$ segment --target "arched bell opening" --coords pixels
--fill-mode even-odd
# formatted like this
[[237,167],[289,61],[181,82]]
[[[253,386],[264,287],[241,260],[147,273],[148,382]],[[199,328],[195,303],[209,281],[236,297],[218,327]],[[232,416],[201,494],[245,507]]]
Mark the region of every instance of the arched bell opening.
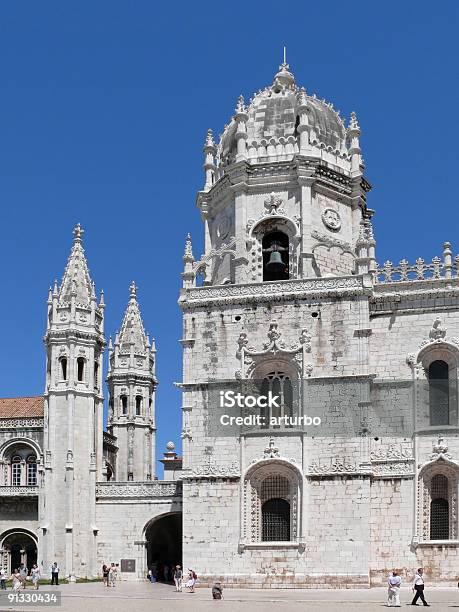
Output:
[[262,240],[263,264],[263,281],[289,280],[289,238],[285,233],[278,231],[274,231],[266,234]]

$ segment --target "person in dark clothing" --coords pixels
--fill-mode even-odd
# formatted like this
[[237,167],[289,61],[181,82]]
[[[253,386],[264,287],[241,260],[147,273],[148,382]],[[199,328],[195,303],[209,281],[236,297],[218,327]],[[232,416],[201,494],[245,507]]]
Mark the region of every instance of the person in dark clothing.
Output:
[[413,592],[415,592],[415,595],[410,605],[418,605],[417,602],[419,598],[422,601],[424,606],[429,606],[425,599],[424,594],[424,589],[425,587],[423,573],[423,568],[418,568],[413,580]]
[[219,600],[223,599],[223,588],[220,582],[216,582],[212,587],[212,595],[214,600]]

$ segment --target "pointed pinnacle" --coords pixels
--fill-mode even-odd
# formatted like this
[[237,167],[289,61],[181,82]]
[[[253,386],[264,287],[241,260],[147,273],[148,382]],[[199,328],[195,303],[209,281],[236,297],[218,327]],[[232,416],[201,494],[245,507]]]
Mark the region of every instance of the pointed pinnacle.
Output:
[[132,282],[129,288],[131,300],[133,297],[134,299],[136,298],[137,288],[134,280]]
[[246,110],[244,99],[244,98],[241,94],[238,99],[235,111],[237,114],[240,113],[244,113]]
[[74,237],[74,242],[80,242],[83,235],[84,231],[79,222],[75,227],[73,231]]
[[184,257],[188,257],[193,258],[191,233],[188,233],[187,236],[185,243]]
[[211,129],[209,128],[207,132],[206,140],[205,144],[206,148],[207,146],[211,147],[215,146],[215,144],[213,138],[213,133]]
[[359,129],[359,125],[356,114],[353,110],[351,113],[349,128],[354,129]]

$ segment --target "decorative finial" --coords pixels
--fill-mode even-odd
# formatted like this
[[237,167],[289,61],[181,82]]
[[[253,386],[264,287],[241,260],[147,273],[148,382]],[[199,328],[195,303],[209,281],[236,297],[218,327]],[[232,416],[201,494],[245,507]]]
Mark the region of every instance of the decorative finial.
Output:
[[73,231],[74,237],[74,242],[81,242],[81,239],[83,235],[84,231],[81,226],[79,222],[75,227]]
[[131,300],[133,297],[135,300],[136,296],[137,288],[134,280],[132,282],[129,288]]
[[192,248],[192,243],[191,234],[189,233],[188,232],[187,237],[185,243],[184,257],[193,257]]
[[350,129],[353,129],[358,130],[360,127],[357,118],[356,113],[353,111],[351,114],[349,126]]
[[171,452],[174,451],[175,448],[175,444],[171,441],[169,441],[166,445],[166,447],[167,451]]
[[285,65],[287,62],[286,46],[284,44],[283,51],[283,64]]
[[58,282],[56,278],[54,281],[53,295],[55,296],[58,296]]
[[213,133],[211,129],[209,128],[207,132],[206,140],[205,145],[207,147],[214,147],[215,145],[213,138]]
[[235,110],[237,114],[246,112],[246,108],[244,98],[242,95],[240,95],[237,102],[236,108]]
[[105,307],[104,294],[104,290],[102,289],[100,293],[100,296],[99,307]]

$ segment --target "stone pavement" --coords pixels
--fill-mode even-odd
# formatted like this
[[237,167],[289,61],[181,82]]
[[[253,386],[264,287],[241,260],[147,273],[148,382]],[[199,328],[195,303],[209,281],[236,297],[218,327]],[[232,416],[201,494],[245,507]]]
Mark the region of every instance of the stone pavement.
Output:
[[[208,588],[197,589],[196,594],[175,593],[174,587],[161,584],[119,582],[115,588],[108,588],[99,583],[63,585],[59,587],[62,594],[62,607],[48,609],[63,612],[203,612],[219,610],[229,612],[312,612],[320,610],[322,612],[369,612],[383,610],[387,592],[385,588],[376,588],[369,590],[317,590],[309,589],[303,590],[291,589],[253,590],[225,589],[223,601],[213,601]],[[459,588],[427,589],[426,596],[434,611],[459,611]],[[45,608],[30,607],[2,607],[0,612],[9,611],[40,612]],[[412,596],[411,590],[407,586],[402,591],[402,608],[414,609],[408,605]],[[43,587],[42,590],[51,590],[51,587]]]

